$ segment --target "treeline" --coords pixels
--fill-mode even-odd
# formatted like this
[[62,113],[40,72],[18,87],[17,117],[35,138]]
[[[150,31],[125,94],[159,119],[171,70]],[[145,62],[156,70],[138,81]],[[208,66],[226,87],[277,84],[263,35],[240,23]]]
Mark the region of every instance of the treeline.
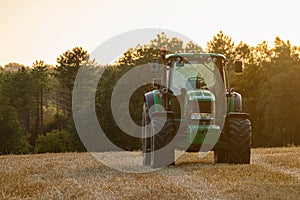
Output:
[[[0,99],[1,103],[0,112],[0,154],[13,153],[81,151],[85,150],[77,134],[72,115],[72,92],[75,79],[78,69],[85,66],[98,66],[89,57],[88,52],[79,47],[75,47],[74,49],[67,51],[58,57],[56,66],[50,66],[41,61],[34,62],[32,66],[26,67],[17,63],[9,63],[0,69]],[[253,47],[241,42],[235,46],[230,37],[220,32],[207,44],[206,51],[224,54],[229,59],[241,59],[244,63],[244,74],[236,74],[229,67],[230,85],[243,95],[243,110],[251,114],[253,130],[253,146],[283,146],[300,144],[300,136],[298,132],[300,113],[299,103],[300,99],[300,59],[299,55],[300,47],[293,46],[287,41],[283,41],[278,36],[272,49],[265,41]],[[166,44],[169,52],[203,52],[202,48],[192,42],[185,44],[179,38],[168,38],[163,32],[148,44],[139,45],[126,51],[115,64],[107,67],[99,82],[96,95],[96,110],[99,123],[110,140],[124,149],[132,150],[140,148],[140,140],[130,136],[120,130],[113,119],[111,108],[111,97],[114,86],[122,75],[135,66],[148,63],[160,54],[157,49]],[[130,100],[130,113],[133,119],[137,124],[141,124],[141,115],[143,99],[143,94],[151,89],[151,85],[145,85],[135,92]]]
[[253,131],[252,136],[252,142],[254,147],[267,146],[279,146],[300,145],[300,140],[299,128],[300,122],[300,81],[299,77],[300,73],[300,47],[291,45],[289,41],[284,41],[276,36],[273,47],[270,47],[266,41],[264,41],[256,46],[252,47],[242,42],[235,46],[231,38],[225,35],[221,31],[207,44],[207,51],[225,54],[227,58],[240,58],[245,64],[243,74],[235,74],[231,72],[230,80],[230,84],[234,89],[242,94],[244,111],[251,113],[251,118]]
[[85,150],[77,134],[72,118],[72,91],[74,82],[77,72],[80,67],[89,57],[88,53],[80,47],[78,47],[64,53],[57,58],[57,65],[54,67],[46,64],[42,61],[35,61],[31,67],[26,67],[17,63],[10,63],[1,68],[0,77],[0,99],[1,103],[0,114],[0,154],[13,153],[44,152],[79,151]]

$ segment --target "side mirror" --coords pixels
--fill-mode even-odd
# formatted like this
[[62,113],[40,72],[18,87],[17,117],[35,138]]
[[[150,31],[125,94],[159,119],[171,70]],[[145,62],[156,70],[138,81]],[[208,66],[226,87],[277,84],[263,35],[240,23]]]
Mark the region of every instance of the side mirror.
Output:
[[151,63],[151,71],[154,72],[159,72],[160,70],[160,60],[156,58],[154,58]]
[[237,61],[236,60],[234,64],[235,68],[235,72],[240,73],[242,72],[242,68],[243,64],[242,61],[238,60]]

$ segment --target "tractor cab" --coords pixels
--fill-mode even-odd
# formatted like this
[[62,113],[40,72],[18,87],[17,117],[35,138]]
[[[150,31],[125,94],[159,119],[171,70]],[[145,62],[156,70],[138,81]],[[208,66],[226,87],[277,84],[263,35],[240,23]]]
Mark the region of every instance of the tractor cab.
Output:
[[219,68],[215,63],[217,59],[207,59],[199,54],[172,54],[166,56],[166,61],[167,67],[165,75],[162,79],[172,95],[169,95],[170,101],[167,101],[166,108],[174,113],[174,119],[187,121],[190,120],[194,124],[213,124],[214,122],[215,95],[209,90],[214,87],[219,77]]

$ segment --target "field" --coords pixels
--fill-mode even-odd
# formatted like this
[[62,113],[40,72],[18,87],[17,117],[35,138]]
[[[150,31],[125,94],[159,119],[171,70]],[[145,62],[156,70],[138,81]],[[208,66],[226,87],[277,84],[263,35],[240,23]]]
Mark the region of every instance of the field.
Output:
[[211,152],[205,159],[199,159],[196,154],[186,154],[176,161],[176,165],[168,167],[152,173],[138,174],[120,172],[103,165],[88,153],[41,154],[35,155],[18,155],[0,156],[0,199],[300,199],[300,148],[293,147],[287,148],[252,149],[251,165],[213,164],[213,156]]

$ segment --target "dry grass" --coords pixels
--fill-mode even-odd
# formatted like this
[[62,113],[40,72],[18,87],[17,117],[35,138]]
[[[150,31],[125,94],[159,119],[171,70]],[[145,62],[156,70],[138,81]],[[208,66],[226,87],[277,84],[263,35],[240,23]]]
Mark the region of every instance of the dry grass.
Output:
[[177,160],[176,165],[168,167],[156,172],[141,174],[122,173],[104,166],[88,153],[43,154],[37,155],[0,156],[0,199],[300,199],[300,148],[273,148],[271,149],[252,149],[252,165],[232,165],[222,164],[214,165],[211,152],[205,159],[199,159],[196,154],[189,153]]

